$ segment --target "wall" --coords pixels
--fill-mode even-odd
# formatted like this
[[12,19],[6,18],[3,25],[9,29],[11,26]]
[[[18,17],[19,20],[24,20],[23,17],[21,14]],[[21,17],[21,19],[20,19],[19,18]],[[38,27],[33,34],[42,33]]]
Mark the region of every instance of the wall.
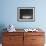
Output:
[[[23,29],[24,28],[35,28],[39,27],[45,29],[46,27],[46,7],[45,3],[46,5],[46,0],[0,0],[0,27],[6,27],[10,24],[12,24],[17,28]],[[24,6],[29,7],[35,7],[35,22],[18,22],[17,19],[17,7],[26,7]]]

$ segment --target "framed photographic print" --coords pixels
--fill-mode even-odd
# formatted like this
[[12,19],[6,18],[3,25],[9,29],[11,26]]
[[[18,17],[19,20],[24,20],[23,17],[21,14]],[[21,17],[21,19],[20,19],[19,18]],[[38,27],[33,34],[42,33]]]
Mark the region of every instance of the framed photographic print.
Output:
[[17,20],[23,22],[34,22],[35,20],[35,7],[18,7],[17,10]]

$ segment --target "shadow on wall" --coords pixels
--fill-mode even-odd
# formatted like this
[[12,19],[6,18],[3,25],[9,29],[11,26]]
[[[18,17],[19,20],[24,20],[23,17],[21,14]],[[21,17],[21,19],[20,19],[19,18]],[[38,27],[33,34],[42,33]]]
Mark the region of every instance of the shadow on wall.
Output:
[[3,29],[6,28],[4,24],[0,24],[0,43],[2,43],[2,36],[4,35],[1,33],[7,31]]

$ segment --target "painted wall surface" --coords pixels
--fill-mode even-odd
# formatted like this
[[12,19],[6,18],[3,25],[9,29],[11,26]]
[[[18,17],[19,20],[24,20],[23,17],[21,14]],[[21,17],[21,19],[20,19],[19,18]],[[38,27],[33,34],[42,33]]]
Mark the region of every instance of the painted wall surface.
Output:
[[[17,28],[23,29],[26,28],[35,28],[39,27],[45,29],[46,27],[46,0],[0,0],[0,27],[3,28],[1,27],[6,27],[10,24],[12,24]],[[35,22],[18,22],[17,19],[17,7],[35,7]]]

